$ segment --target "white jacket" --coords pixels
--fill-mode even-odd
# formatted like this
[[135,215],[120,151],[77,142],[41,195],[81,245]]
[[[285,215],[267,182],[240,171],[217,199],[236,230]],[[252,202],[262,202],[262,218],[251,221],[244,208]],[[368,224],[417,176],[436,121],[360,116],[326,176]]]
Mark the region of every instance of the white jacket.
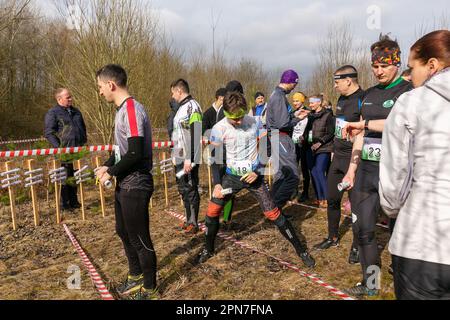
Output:
[[402,95],[397,101],[386,122],[383,134],[382,153],[380,168],[380,194],[381,206],[389,216],[398,218],[390,243],[389,250],[394,255],[410,259],[420,260],[435,263],[450,265],[450,67],[436,75],[423,86]]

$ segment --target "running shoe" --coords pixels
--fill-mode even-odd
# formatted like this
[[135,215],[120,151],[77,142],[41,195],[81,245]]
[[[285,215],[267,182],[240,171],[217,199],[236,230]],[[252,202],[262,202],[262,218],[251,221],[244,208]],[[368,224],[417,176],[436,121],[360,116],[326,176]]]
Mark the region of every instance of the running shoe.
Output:
[[356,286],[346,290],[343,292],[351,296],[363,298],[361,297],[373,297],[378,295],[379,294],[379,290],[374,289],[370,289],[360,283],[359,282]]
[[304,252],[300,254],[299,255],[303,262],[306,267],[310,268],[314,268],[316,264],[315,260],[308,252]]
[[329,238],[325,239],[320,243],[314,246],[314,249],[319,250],[326,250],[332,247],[337,247],[340,245],[340,241],[339,239],[333,240],[332,238]]
[[152,290],[141,287],[140,290],[130,296],[130,299],[133,300],[159,300],[160,298],[159,294],[157,289]]
[[210,252],[205,248],[204,248],[199,255],[197,259],[199,264],[203,264],[204,263],[212,257],[214,256],[214,254]]
[[141,289],[143,285],[144,281],[144,277],[142,273],[141,275],[137,276],[131,276],[129,275],[126,280],[117,287],[117,292],[121,295],[129,295],[135,293]]

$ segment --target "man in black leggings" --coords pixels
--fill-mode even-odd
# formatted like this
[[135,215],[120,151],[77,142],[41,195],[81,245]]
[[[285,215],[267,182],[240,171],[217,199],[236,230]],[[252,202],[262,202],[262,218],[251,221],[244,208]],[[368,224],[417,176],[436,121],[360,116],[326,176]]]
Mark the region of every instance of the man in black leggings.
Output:
[[118,178],[115,194],[115,205],[116,231],[122,241],[129,264],[129,273],[126,281],[117,288],[119,294],[138,300],[149,300],[157,298],[156,284],[156,256],[150,236],[149,225],[149,203],[153,190],[153,179],[150,172],[152,168],[152,149],[151,126],[149,118],[143,106],[131,97],[127,89],[127,74],[121,66],[115,65],[106,65],[97,72],[97,80],[100,93],[108,103],[113,103],[117,108],[115,123],[115,140],[116,150],[108,161],[97,172],[97,176],[102,184],[114,177]]
[[[335,88],[341,95],[338,101],[336,109],[336,128],[334,144],[334,157],[327,176],[328,188],[328,238],[314,247],[319,250],[325,250],[330,248],[339,246],[339,227],[341,216],[341,203],[344,191],[339,191],[338,187],[347,172],[350,162],[352,151],[352,143],[343,138],[342,131],[347,122],[352,122],[359,121],[360,117],[360,109],[364,92],[360,87],[358,83],[358,74],[356,68],[350,65],[345,65],[337,70],[334,75]],[[359,263],[358,245],[355,237],[353,237],[353,244],[350,252],[349,263],[354,264]],[[351,190],[348,195],[351,197]]]
[[[351,200],[354,232],[358,235],[358,241],[363,278],[363,282],[346,291],[353,296],[370,296],[378,294],[379,286],[377,273],[381,264],[379,255],[375,230],[377,219],[380,209],[379,182],[379,164],[382,152],[381,143],[385,119],[387,119],[398,98],[404,93],[412,89],[412,85],[399,76],[399,69],[401,65],[401,55],[398,43],[387,36],[382,36],[379,41],[373,44],[371,48],[372,56],[372,71],[378,81],[378,85],[368,89],[365,94],[362,103],[360,122],[347,124],[345,128],[350,128],[354,133],[358,132],[353,147],[353,152],[349,169],[343,181],[350,184],[349,190],[353,187]],[[347,130],[344,128],[344,137]]]

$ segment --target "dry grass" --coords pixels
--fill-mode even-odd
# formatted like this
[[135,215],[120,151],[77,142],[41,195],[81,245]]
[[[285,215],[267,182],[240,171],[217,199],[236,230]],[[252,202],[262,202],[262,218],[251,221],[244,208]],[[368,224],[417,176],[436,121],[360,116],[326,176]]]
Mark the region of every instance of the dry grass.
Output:
[[[194,264],[194,258],[203,246],[204,234],[189,237],[176,231],[179,221],[165,213],[163,194],[159,189],[154,198],[160,199],[151,214],[151,232],[158,258],[158,277],[162,299],[177,300],[205,299],[294,300],[324,300],[337,299],[334,295],[269,258],[234,246],[229,242],[217,239],[217,255],[202,266]],[[33,228],[31,206],[20,205],[18,218],[20,229],[16,232],[11,231],[9,207],[0,208],[0,299],[68,300],[93,300],[99,297],[77,254],[74,250],[62,227],[55,225],[54,207],[42,208],[42,226]],[[105,219],[101,218],[95,193],[92,189],[88,194],[87,204],[92,208],[88,211],[88,221],[80,222],[80,214],[66,215],[64,219],[97,268],[109,288],[114,292],[114,287],[127,275],[127,263],[119,238],[115,235],[112,194],[108,195],[108,213]],[[238,199],[233,223],[228,233],[266,252],[303,267],[290,244],[282,238],[274,226],[266,221],[252,197],[244,192]],[[351,232],[344,226],[342,230],[343,238],[341,247],[324,252],[312,252],[318,263],[313,272],[321,276],[325,281],[342,290],[360,281],[360,267],[348,265],[347,261],[351,240]],[[326,212],[322,210],[313,210],[298,206],[288,207],[287,212],[293,214],[295,228],[301,229],[310,247],[327,236]],[[391,259],[385,249],[382,254],[383,260],[383,278],[381,299],[393,299],[392,279],[386,271]],[[68,290],[66,286],[67,268],[71,265],[79,265],[82,271],[82,290]],[[179,197],[173,185],[170,194],[172,209],[182,213]],[[380,231],[379,238],[382,244],[386,244],[388,235],[385,231]],[[202,212],[205,212],[207,195],[203,193]]]

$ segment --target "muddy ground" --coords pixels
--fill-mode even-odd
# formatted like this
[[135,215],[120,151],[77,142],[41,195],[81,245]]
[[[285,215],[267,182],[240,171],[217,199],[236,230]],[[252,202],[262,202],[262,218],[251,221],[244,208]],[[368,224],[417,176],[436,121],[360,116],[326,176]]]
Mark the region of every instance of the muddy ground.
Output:
[[[201,266],[195,264],[194,259],[202,247],[205,235],[187,236],[178,231],[179,221],[166,213],[164,195],[160,187],[154,196],[154,207],[151,211],[151,233],[158,259],[158,279],[161,298],[171,300],[211,299],[288,300],[332,300],[338,298],[319,286],[268,257],[235,246],[229,242],[217,240],[217,255]],[[47,203],[45,198],[40,199],[41,226],[34,228],[31,204],[27,202],[18,206],[18,231],[12,231],[9,207],[0,203],[0,299],[68,300],[96,300],[100,298],[62,226],[56,224],[53,194]],[[236,202],[234,220],[227,233],[270,254],[296,264],[303,270],[319,275],[323,280],[340,289],[344,289],[354,285],[360,280],[360,266],[347,264],[352,237],[347,219],[341,228],[342,239],[341,246],[324,252],[311,251],[317,261],[317,266],[313,271],[305,269],[288,242],[284,240],[275,227],[266,221],[252,196],[244,191]],[[116,285],[127,276],[127,264],[120,240],[115,233],[112,192],[107,193],[107,217],[102,217],[96,189],[92,185],[87,192],[87,221],[81,221],[81,210],[63,216],[64,220],[95,265],[112,294]],[[301,230],[310,248],[327,236],[326,211],[291,205],[285,210],[294,216],[293,222],[297,230]],[[378,236],[383,263],[381,299],[394,299],[392,278],[387,271],[391,259],[385,247],[388,240],[388,231],[378,228]],[[69,276],[68,269],[72,264],[81,268],[81,290],[68,290],[66,282]],[[183,213],[176,187],[171,185],[169,196],[171,209]],[[203,186],[201,221],[207,204],[207,186]]]

